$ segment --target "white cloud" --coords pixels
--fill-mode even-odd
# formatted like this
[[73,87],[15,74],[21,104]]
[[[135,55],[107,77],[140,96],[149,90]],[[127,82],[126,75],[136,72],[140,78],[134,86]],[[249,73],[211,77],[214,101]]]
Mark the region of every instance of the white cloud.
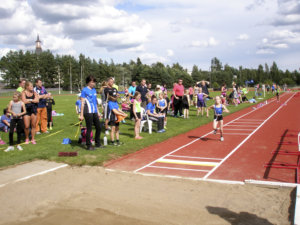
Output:
[[174,55],[174,51],[170,49],[167,50],[167,55],[168,57],[172,57]]
[[4,48],[0,48],[0,58],[6,55],[7,53],[11,51],[15,51],[17,49]]
[[244,41],[249,39],[249,35],[247,34],[241,34],[236,38],[239,40]]
[[210,37],[208,40],[202,41],[193,41],[190,46],[193,47],[213,47],[218,45],[219,44],[219,40],[218,42],[214,37]]
[[161,62],[163,63],[167,61],[168,60],[164,57],[156,55],[158,54],[152,53],[145,53],[141,55],[140,54],[140,59],[141,59],[143,63],[152,64],[152,63]]
[[274,54],[276,53],[272,50],[268,49],[260,49],[256,51],[256,54],[265,55],[269,55]]

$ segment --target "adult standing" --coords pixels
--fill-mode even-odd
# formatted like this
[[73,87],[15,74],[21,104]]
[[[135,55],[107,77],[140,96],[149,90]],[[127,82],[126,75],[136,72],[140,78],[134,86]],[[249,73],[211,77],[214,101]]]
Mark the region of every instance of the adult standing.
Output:
[[210,83],[211,82],[207,81],[202,80],[202,81],[198,83],[198,87],[202,88],[202,92],[208,95],[209,95],[209,93],[208,88]]
[[81,95],[81,111],[80,118],[81,122],[84,118],[86,122],[87,131],[86,134],[86,142],[87,150],[94,150],[94,149],[91,145],[91,139],[90,135],[92,130],[92,125],[94,124],[96,130],[95,139],[95,148],[104,148],[102,147],[100,142],[101,124],[99,119],[100,115],[97,105],[98,105],[97,96],[97,92],[95,88],[96,84],[96,80],[94,76],[88,76],[86,79],[86,84],[87,86],[82,90]]
[[25,86],[25,90],[22,92],[22,96],[21,97],[23,102],[24,102],[26,110],[26,114],[23,117],[25,127],[24,132],[25,130],[25,144],[29,144],[29,129],[31,125],[31,138],[32,138],[31,142],[32,144],[36,144],[35,138],[36,128],[37,110],[37,106],[39,102],[39,98],[38,94],[34,92],[34,90],[33,86],[31,82],[26,82]]
[[141,93],[141,101],[142,101],[141,105],[144,109],[145,108],[148,102],[147,101],[147,96],[146,96],[148,92],[148,89],[146,85],[146,80],[144,79],[143,78],[139,86],[137,86],[136,91],[139,91],[137,92]]
[[134,81],[132,81],[132,83],[128,90],[128,93],[131,100],[134,96],[136,91],[137,85],[136,87],[136,82]]
[[[51,96],[42,85],[42,80],[39,78],[37,78],[35,82],[36,86],[33,91],[37,93],[39,97],[39,101],[37,111],[36,131],[37,134],[44,133],[49,133],[47,130],[47,113],[46,102],[46,98],[48,98]],[[39,127],[39,122],[41,125],[41,127]]]
[[177,117],[178,111],[181,117],[182,116],[183,116],[182,110],[183,104],[183,99],[184,91],[183,80],[181,79],[179,79],[177,84],[175,85],[173,89],[174,101],[174,117]]
[[107,81],[107,86],[108,87],[104,88],[104,93],[105,99],[104,97],[105,106],[104,110],[105,128],[106,130],[105,132],[108,136],[108,130],[109,114],[108,101],[113,101],[113,102],[117,101],[118,93],[117,89],[114,86],[114,79],[112,78],[108,78]]
[[19,84],[19,86],[16,91],[21,93],[25,90],[25,86],[26,80],[24,79],[20,79]]

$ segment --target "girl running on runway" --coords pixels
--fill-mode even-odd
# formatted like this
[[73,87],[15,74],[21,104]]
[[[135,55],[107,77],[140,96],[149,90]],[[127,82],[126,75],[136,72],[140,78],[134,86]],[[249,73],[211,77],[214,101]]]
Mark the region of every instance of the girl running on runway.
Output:
[[209,115],[209,111],[210,109],[214,109],[214,119],[213,124],[214,134],[218,133],[217,132],[217,127],[219,121],[220,123],[220,132],[221,136],[220,141],[224,141],[223,134],[223,114],[222,116],[223,111],[229,113],[229,111],[226,107],[226,106],[221,103],[221,98],[218,96],[216,96],[215,99],[215,104],[209,107],[208,106],[207,113],[207,118]]

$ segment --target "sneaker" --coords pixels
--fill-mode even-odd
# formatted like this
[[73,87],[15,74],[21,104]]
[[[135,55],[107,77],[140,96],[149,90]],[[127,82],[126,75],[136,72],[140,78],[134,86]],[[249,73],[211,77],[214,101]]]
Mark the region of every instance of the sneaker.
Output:
[[213,132],[213,134],[217,134],[217,130],[215,129]]
[[23,148],[19,145],[17,145],[17,149],[20,151],[23,151]]
[[26,139],[25,142],[25,144],[29,144],[30,143],[29,139]]
[[48,134],[49,132],[50,131],[47,131],[43,132],[43,134]]
[[123,144],[123,142],[117,141],[116,140],[116,145],[119,146]]
[[3,151],[6,152],[13,151],[14,150],[14,146],[9,146],[8,148]]
[[6,143],[2,140],[0,140],[0,145],[5,145]]
[[115,142],[110,142],[109,146],[110,145],[117,146],[117,143]]
[[139,136],[134,138],[137,140],[143,139],[143,137]]
[[36,135],[40,135],[42,133],[38,131],[37,133],[36,131]]
[[31,143],[35,145],[36,143],[36,141],[35,140],[31,140]]
[[109,135],[109,130],[107,128],[105,131],[105,135]]
[[52,130],[54,128],[50,127],[49,130]]
[[224,141],[224,138],[222,137],[221,136],[220,141]]

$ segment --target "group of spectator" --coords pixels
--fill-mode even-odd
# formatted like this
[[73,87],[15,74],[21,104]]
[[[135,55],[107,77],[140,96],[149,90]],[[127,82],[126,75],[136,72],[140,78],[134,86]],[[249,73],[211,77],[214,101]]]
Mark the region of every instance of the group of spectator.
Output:
[[[30,144],[28,143],[36,144],[35,135],[43,133],[49,133],[47,126],[52,131],[52,105],[55,104],[50,92],[49,94],[44,87],[40,78],[35,79],[35,88],[30,81],[23,80],[25,79],[20,80],[18,89],[14,92],[12,100],[9,102],[8,107],[4,109],[4,114],[5,115],[1,116],[0,128],[2,131],[9,132],[9,147],[4,151],[6,152],[14,150],[13,141],[13,136],[15,130],[17,133],[17,149],[21,151],[23,149],[20,144],[21,140],[21,136],[24,132],[25,136],[25,144]],[[31,142],[29,139],[30,135],[31,137]],[[31,134],[29,133],[31,129]]]

